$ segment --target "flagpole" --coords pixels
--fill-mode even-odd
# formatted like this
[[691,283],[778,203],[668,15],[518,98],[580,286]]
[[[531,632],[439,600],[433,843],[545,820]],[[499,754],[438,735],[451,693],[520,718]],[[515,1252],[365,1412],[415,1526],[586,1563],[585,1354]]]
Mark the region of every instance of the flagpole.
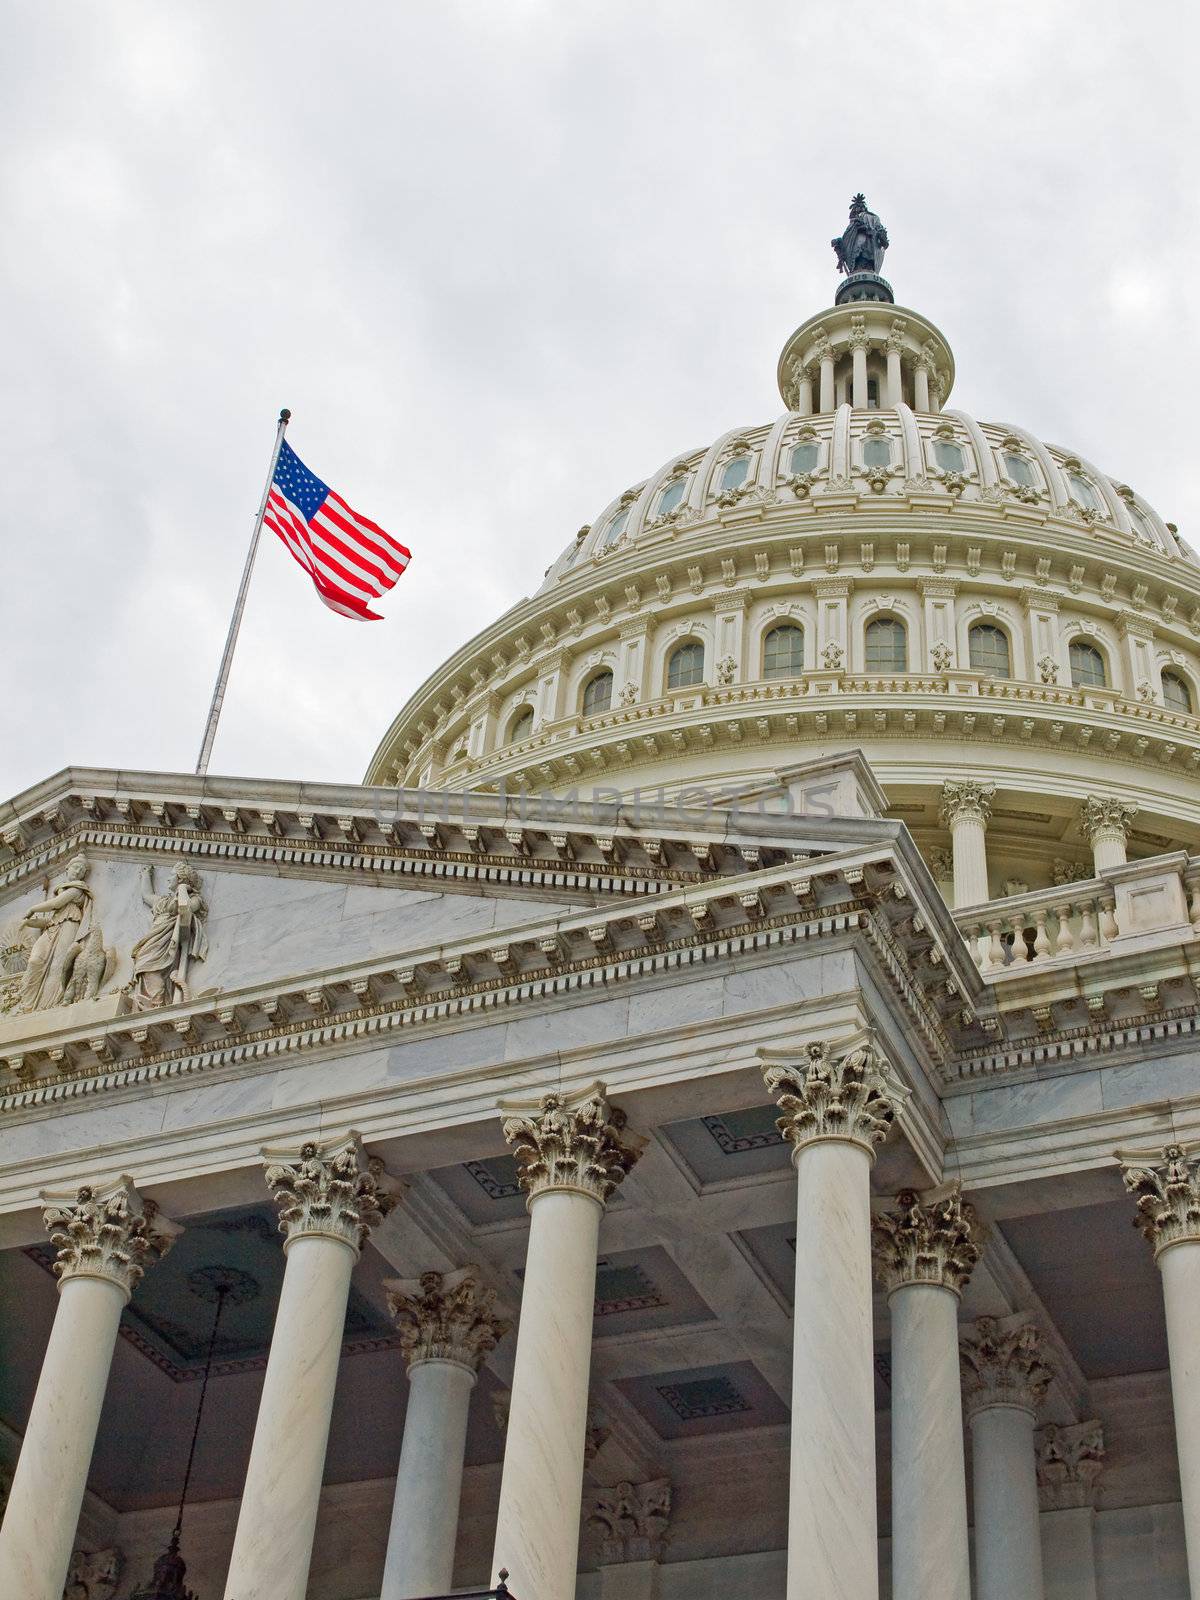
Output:
[[279,414],[276,437],[261,501],[258,510],[215,685],[195,772],[201,776],[206,775],[224,699],[233,656],[239,633],[246,599],[274,475],[291,412],[284,407]]

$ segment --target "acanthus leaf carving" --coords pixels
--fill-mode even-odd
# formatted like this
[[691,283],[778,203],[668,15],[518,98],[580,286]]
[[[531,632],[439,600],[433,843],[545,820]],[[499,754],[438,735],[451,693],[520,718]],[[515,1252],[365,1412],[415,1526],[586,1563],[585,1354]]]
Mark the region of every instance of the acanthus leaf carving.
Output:
[[660,1560],[664,1552],[672,1504],[671,1484],[665,1477],[638,1484],[625,1480],[598,1492],[588,1519],[589,1524],[599,1535],[601,1565],[629,1561]]
[[384,1281],[389,1309],[400,1333],[400,1341],[409,1369],[423,1361],[440,1360],[453,1361],[477,1373],[483,1360],[510,1328],[511,1323],[494,1315],[495,1291],[482,1285],[477,1266],[468,1266],[449,1273],[430,1271],[412,1280],[394,1279]]
[[1156,1156],[1130,1152],[1117,1152],[1126,1189],[1136,1197],[1137,1226],[1154,1248],[1156,1256],[1171,1245],[1200,1240],[1200,1151],[1194,1146],[1168,1145]]
[[1091,1420],[1070,1426],[1048,1424],[1040,1430],[1037,1440],[1037,1473],[1040,1503],[1043,1510],[1075,1509],[1091,1506],[1094,1502],[1096,1481],[1103,1469],[1106,1454],[1102,1426],[1097,1420]]
[[43,1221],[56,1252],[53,1272],[62,1282],[77,1277],[96,1277],[110,1280],[130,1296],[148,1266],[165,1255],[182,1229],[159,1212],[157,1207],[138,1193],[130,1177],[124,1176],[108,1186],[81,1185],[73,1199],[56,1200],[44,1195]]
[[961,1336],[960,1345],[966,1409],[970,1412],[1000,1405],[1015,1406],[1035,1412],[1054,1376],[1042,1359],[1041,1333],[1025,1313],[1019,1312],[1006,1317],[982,1316]]
[[625,1136],[626,1120],[624,1112],[609,1103],[602,1085],[597,1084],[575,1096],[553,1093],[542,1096],[535,1105],[502,1104],[504,1136],[514,1152],[520,1185],[532,1199],[546,1190],[559,1189],[584,1193],[604,1204],[641,1154],[642,1141]]
[[980,1256],[977,1234],[977,1218],[971,1205],[963,1203],[960,1184],[953,1183],[923,1194],[908,1189],[897,1196],[895,1210],[878,1211],[872,1218],[872,1250],[877,1276],[888,1293],[910,1284],[931,1284],[961,1294]]
[[280,1229],[289,1243],[298,1237],[315,1236],[337,1239],[359,1253],[370,1232],[397,1203],[397,1187],[387,1176],[378,1157],[368,1157],[357,1134],[351,1133],[339,1144],[323,1148],[313,1141],[305,1142],[294,1156],[289,1152],[263,1152],[266,1163],[265,1180],[280,1213]]
[[897,1080],[888,1061],[869,1043],[859,1045],[834,1058],[826,1041],[814,1041],[803,1052],[788,1053],[760,1050],[765,1085],[784,1113],[776,1124],[795,1154],[808,1143],[827,1138],[849,1140],[870,1150],[884,1141],[910,1093]]

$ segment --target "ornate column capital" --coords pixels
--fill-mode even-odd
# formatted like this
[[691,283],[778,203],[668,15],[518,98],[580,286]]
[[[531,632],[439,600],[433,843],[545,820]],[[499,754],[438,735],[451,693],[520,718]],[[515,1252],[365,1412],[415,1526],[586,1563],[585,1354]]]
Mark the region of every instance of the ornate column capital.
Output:
[[183,1228],[161,1215],[154,1203],[138,1194],[131,1177],[124,1175],[107,1186],[82,1185],[71,1200],[43,1193],[43,1221],[57,1252],[53,1270],[61,1283],[80,1276],[110,1280],[130,1296],[148,1266],[165,1255]]
[[1136,1197],[1137,1225],[1153,1247],[1156,1258],[1171,1245],[1200,1241],[1200,1146],[1169,1145],[1160,1152],[1116,1152],[1126,1189]]
[[962,780],[947,780],[943,781],[940,820],[945,824],[952,825],[962,817],[986,824],[991,814],[991,803],[996,791],[995,785],[988,782],[966,779]]
[[1089,842],[1094,845],[1098,837],[1119,839],[1123,842],[1127,840],[1133,821],[1139,810],[1138,806],[1107,797],[1088,795],[1081,803],[1079,817],[1081,829]]
[[982,1316],[960,1337],[960,1352],[964,1382],[964,1399],[967,1415],[995,1406],[1012,1406],[1034,1412],[1047,1391],[1053,1375],[1041,1358],[1041,1334],[1023,1311],[1002,1318]]
[[603,1085],[597,1084],[573,1095],[553,1093],[542,1096],[538,1102],[502,1102],[503,1133],[515,1156],[520,1184],[531,1201],[549,1189],[583,1193],[603,1205],[638,1159],[644,1142],[623,1135],[627,1121],[624,1112],[608,1103]]
[[981,1254],[976,1240],[977,1218],[973,1208],[961,1199],[961,1185],[956,1182],[919,1195],[916,1191],[902,1191],[897,1197],[895,1210],[876,1212],[872,1219],[872,1244],[876,1275],[889,1294],[906,1285],[923,1284],[945,1288],[960,1296]]
[[342,1142],[321,1147],[316,1141],[305,1142],[297,1151],[264,1149],[265,1179],[280,1212],[280,1231],[286,1236],[285,1251],[297,1237],[326,1237],[342,1242],[358,1254],[371,1231],[394,1206],[398,1198],[397,1186],[386,1176],[381,1159],[368,1156],[357,1133],[352,1131]]
[[599,1534],[601,1565],[629,1561],[660,1560],[664,1552],[672,1504],[671,1484],[666,1477],[638,1484],[623,1481],[597,1492],[587,1524]]
[[759,1050],[766,1087],[785,1114],[776,1123],[785,1140],[793,1146],[793,1161],[804,1146],[821,1139],[845,1140],[862,1146],[873,1156],[875,1146],[883,1142],[910,1092],[898,1083],[889,1064],[870,1042],[854,1047],[835,1060],[827,1042],[815,1042],[799,1053]]
[[1057,1510],[1091,1507],[1094,1503],[1096,1481],[1102,1471],[1106,1454],[1102,1426],[1097,1420],[1069,1426],[1047,1425],[1037,1435],[1037,1475],[1041,1510]]
[[416,1279],[395,1279],[383,1281],[390,1313],[396,1322],[409,1371],[421,1363],[433,1360],[454,1362],[477,1374],[484,1358],[511,1327],[511,1323],[492,1314],[496,1292],[480,1283],[478,1267],[469,1266],[447,1273],[428,1271]]

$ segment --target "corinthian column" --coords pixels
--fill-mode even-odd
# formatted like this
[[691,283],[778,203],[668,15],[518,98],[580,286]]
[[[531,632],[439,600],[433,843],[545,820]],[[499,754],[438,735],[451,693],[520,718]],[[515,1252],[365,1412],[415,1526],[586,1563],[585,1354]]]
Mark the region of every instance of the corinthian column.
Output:
[[1105,868],[1123,865],[1127,860],[1127,841],[1132,822],[1138,811],[1138,806],[1107,797],[1086,796],[1080,806],[1080,826],[1093,851],[1095,871],[1097,875]]
[[1070,1576],[1071,1600],[1098,1600],[1094,1536],[1095,1483],[1103,1468],[1105,1453],[1102,1427],[1094,1420],[1077,1425],[1067,1426],[1046,1425],[1037,1436],[1037,1478],[1051,1587],[1055,1572]]
[[369,1233],[395,1201],[386,1191],[381,1162],[367,1157],[356,1134],[326,1148],[310,1141],[295,1151],[264,1152],[266,1182],[280,1211],[286,1263],[225,1591],[226,1600],[304,1600],[306,1590],[352,1269]]
[[952,841],[954,898],[955,908],[985,903],[990,898],[986,852],[986,828],[995,791],[995,784],[969,780],[945,780],[942,790],[941,821],[949,826]]
[[972,1235],[974,1216],[955,1183],[919,1196],[910,1190],[897,1197],[897,1210],[880,1213],[874,1219],[874,1250],[877,1275],[887,1291],[892,1325],[892,1540],[893,1600],[966,1600],[971,1592],[957,1315],[959,1298],[980,1254]]
[[44,1222],[58,1254],[54,1269],[59,1281],[59,1300],[0,1533],[0,1595],[29,1600],[61,1600],[67,1578],[121,1312],[148,1265],[166,1253],[179,1230],[139,1196],[129,1177],[103,1188],[81,1187],[70,1201],[45,1196]]
[[1200,1597],[1200,1351],[1196,1331],[1200,1323],[1200,1145],[1170,1146],[1155,1154],[1117,1152],[1127,1189],[1136,1196],[1141,1229],[1153,1248],[1162,1279],[1179,1472],[1191,1595]]
[[549,1094],[536,1103],[505,1105],[504,1135],[513,1149],[531,1218],[493,1558],[493,1574],[506,1567],[512,1591],[521,1600],[571,1600],[575,1594],[599,1224],[607,1199],[635,1162],[641,1148],[622,1137],[626,1116],[608,1103],[602,1085],[572,1096]]
[[797,1176],[797,1213],[787,1600],[877,1600],[878,1583],[869,1175],[876,1145],[884,1141],[907,1094],[895,1079],[887,1062],[868,1043],[835,1058],[823,1042],[796,1053],[760,1052],[766,1085],[784,1113],[777,1125],[790,1145]]
[[383,1581],[381,1600],[400,1600],[448,1593],[452,1585],[470,1394],[482,1361],[511,1325],[493,1315],[494,1292],[480,1284],[477,1266],[445,1274],[429,1271],[416,1280],[391,1280],[384,1283],[408,1365],[410,1387]]
[[669,1479],[661,1478],[641,1483],[622,1481],[597,1493],[587,1522],[599,1537],[600,1600],[659,1600],[659,1566],[665,1548],[672,1504],[672,1491]]
[[1033,1434],[1036,1410],[1053,1376],[1041,1360],[1041,1335],[1022,1312],[1006,1318],[980,1317],[961,1341],[966,1407],[972,1438],[976,1581],[975,1600],[1044,1600],[1036,1462]]

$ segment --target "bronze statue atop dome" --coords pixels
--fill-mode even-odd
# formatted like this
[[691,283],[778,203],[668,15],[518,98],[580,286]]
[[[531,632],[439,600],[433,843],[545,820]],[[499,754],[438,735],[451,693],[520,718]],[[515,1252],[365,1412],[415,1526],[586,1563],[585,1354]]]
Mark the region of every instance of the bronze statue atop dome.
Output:
[[860,192],[853,197],[849,211],[849,222],[842,235],[830,241],[837,257],[839,271],[849,276],[862,272],[879,273],[889,242],[887,232],[877,215],[868,209],[864,194]]

